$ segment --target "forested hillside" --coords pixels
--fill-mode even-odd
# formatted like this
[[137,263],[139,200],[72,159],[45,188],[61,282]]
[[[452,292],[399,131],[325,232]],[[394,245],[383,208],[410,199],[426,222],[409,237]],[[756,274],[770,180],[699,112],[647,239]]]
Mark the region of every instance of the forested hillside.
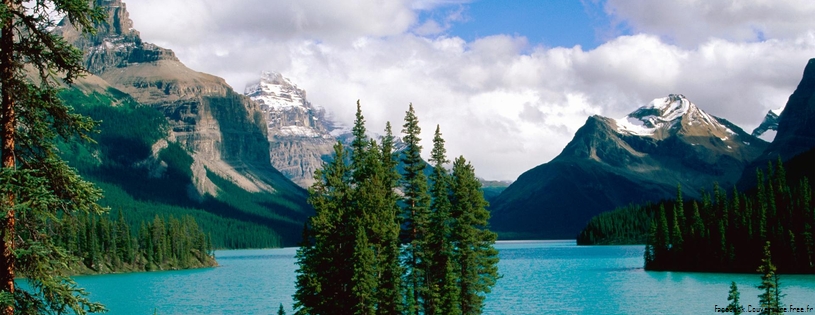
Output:
[[102,273],[198,268],[218,265],[212,253],[212,244],[210,239],[200,228],[191,216],[185,216],[180,219],[173,216],[161,217],[157,215],[151,220],[138,222],[138,230],[133,230],[122,212],[118,210],[115,221],[106,216],[84,215],[63,218],[60,223],[52,227],[57,245],[63,248],[79,259],[75,263],[67,265],[68,269],[60,271],[71,274]]
[[666,201],[651,205],[626,207],[593,218],[580,234],[577,241],[582,244],[646,243],[645,261],[646,269],[663,270],[753,272],[760,261],[763,247],[768,241],[772,244],[774,260],[780,272],[810,273],[815,271],[815,210],[812,198],[812,186],[806,176],[789,182],[784,164],[779,161],[756,173],[758,186],[752,191],[740,192],[734,188],[730,194],[715,184],[711,193],[704,193],[701,200],[682,201],[680,192],[676,201]]
[[[131,229],[136,230],[138,222],[152,220],[157,215],[192,216],[212,238],[214,248],[244,248],[275,247],[294,244],[296,240],[292,235],[299,235],[299,228],[309,208],[304,199],[292,199],[264,192],[248,192],[214,173],[201,168],[207,178],[221,188],[217,196],[198,197],[190,191],[193,184],[193,159],[188,152],[177,143],[164,140],[168,132],[169,125],[164,115],[155,109],[139,104],[126,94],[110,87],[105,91],[86,91],[73,87],[63,91],[60,96],[77,111],[100,122],[99,133],[92,135],[97,144],[61,144],[61,152],[71,166],[77,168],[83,176],[93,182],[104,191],[104,197],[100,203],[113,209],[113,213],[122,210],[129,219]],[[280,235],[290,235],[288,242]]]

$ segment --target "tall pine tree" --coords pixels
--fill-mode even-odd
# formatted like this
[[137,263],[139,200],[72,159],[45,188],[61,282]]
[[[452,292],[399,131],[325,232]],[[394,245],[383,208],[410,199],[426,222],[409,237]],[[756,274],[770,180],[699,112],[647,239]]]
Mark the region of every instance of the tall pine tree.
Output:
[[397,168],[396,154],[394,150],[394,139],[390,122],[386,122],[385,135],[382,139],[381,147],[382,173],[383,204],[381,210],[382,217],[377,219],[383,223],[381,250],[377,258],[379,286],[377,292],[377,314],[383,315],[396,314],[401,314],[404,309],[401,289],[403,269],[400,263],[400,246],[399,239],[401,210],[397,204],[400,197],[397,193],[398,182],[400,177]]
[[762,292],[758,295],[759,299],[759,305],[763,310],[758,314],[765,315],[771,315],[780,314],[779,307],[782,305],[779,299],[777,283],[776,267],[772,262],[772,257],[770,247],[770,243],[768,240],[764,247],[763,257],[757,271],[761,276],[761,284],[757,287]]
[[338,142],[334,147],[334,159],[330,162],[324,163],[323,168],[315,172],[315,182],[309,190],[309,201],[315,210],[315,215],[310,218],[304,230],[304,239],[296,255],[298,267],[296,279],[295,306],[295,314],[345,314],[352,308],[348,305],[355,305],[352,295],[353,262],[351,260],[354,254],[355,231],[349,219],[349,211],[351,199],[351,171],[346,163],[347,154],[342,144]]
[[497,236],[494,232],[490,231],[487,226],[490,214],[486,208],[487,204],[480,189],[481,184],[475,176],[474,168],[462,157],[458,157],[453,164],[452,180],[451,215],[453,220],[452,239],[455,250],[456,270],[459,274],[460,308],[462,314],[481,314],[486,293],[489,293],[499,277],[497,265],[498,261],[498,252],[493,246]]
[[424,302],[425,314],[459,314],[460,310],[458,301],[459,293],[454,267],[453,252],[453,245],[451,239],[452,219],[450,213],[451,209],[450,196],[450,177],[443,164],[450,162],[446,157],[446,151],[438,124],[433,139],[433,147],[430,161],[433,165],[433,172],[430,177],[431,189],[431,204],[430,227],[428,231],[428,251],[429,265],[426,283],[428,287]]
[[402,186],[404,194],[403,201],[405,205],[403,211],[402,217],[404,221],[403,228],[404,257],[406,272],[404,284],[405,290],[406,305],[408,314],[420,314],[420,296],[425,287],[422,280],[425,276],[425,271],[427,257],[423,257],[427,244],[426,236],[429,220],[429,210],[430,198],[427,191],[427,178],[424,171],[426,165],[421,156],[420,134],[421,130],[412,103],[406,113],[402,131],[404,135],[403,139],[406,145],[402,159],[404,166],[403,182]]

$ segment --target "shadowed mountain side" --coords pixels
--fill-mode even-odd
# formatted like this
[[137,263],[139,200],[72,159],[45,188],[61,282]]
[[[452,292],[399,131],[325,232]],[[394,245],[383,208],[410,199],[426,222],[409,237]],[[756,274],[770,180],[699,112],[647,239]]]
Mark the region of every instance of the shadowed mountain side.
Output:
[[733,185],[747,163],[760,154],[766,146],[766,142],[750,135],[728,121],[708,115],[681,95],[672,95],[655,100],[621,119],[592,116],[576,133],[572,140],[554,160],[525,172],[501,194],[492,200],[492,228],[500,233],[500,238],[573,238],[593,215],[632,203],[639,203],[675,197],[677,184],[682,184],[684,195],[694,198],[701,196],[700,188],[709,187],[712,182],[719,182],[724,188]]
[[810,59],[805,68],[802,79],[795,90],[790,96],[778,119],[777,132],[773,141],[762,154],[745,168],[743,175],[739,181],[739,188],[744,189],[750,189],[756,185],[756,169],[766,167],[769,161],[775,162],[780,157],[782,161],[786,161],[815,147],[815,96],[815,59]]
[[571,239],[575,237],[575,226],[583,227],[590,218],[603,210],[596,211],[593,209],[613,209],[615,205],[644,201],[647,196],[669,196],[676,191],[674,186],[655,184],[643,185],[641,179],[631,179],[626,175],[616,174],[600,163],[580,163],[554,161],[537,167],[520,176],[515,183],[530,183],[524,186],[512,185],[503,191],[492,206],[494,210],[491,226],[499,235],[501,239]]

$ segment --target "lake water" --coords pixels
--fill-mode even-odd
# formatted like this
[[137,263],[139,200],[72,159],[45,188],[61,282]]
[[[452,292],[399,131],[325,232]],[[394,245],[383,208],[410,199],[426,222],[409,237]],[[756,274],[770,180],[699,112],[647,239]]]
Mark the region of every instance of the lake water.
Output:
[[[643,246],[576,246],[574,241],[517,241],[496,243],[500,253],[499,269],[502,277],[487,298],[484,314],[714,314],[714,305],[726,305],[730,281],[736,281],[740,289],[742,305],[757,305],[759,275],[749,274],[684,273],[680,272],[647,272],[642,269]],[[281,302],[290,315],[295,276],[294,248],[279,249],[215,251],[220,267],[207,269],[76,277],[77,282],[91,293],[94,300],[104,303],[112,314],[184,314],[275,314]],[[815,275],[782,275],[781,281],[784,304],[811,309],[810,313],[815,314]]]

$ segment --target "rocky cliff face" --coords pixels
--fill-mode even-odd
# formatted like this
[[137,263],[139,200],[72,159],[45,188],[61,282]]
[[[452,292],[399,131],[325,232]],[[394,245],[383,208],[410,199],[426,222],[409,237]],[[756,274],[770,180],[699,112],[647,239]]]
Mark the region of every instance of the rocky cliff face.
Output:
[[761,124],[753,130],[752,135],[760,138],[771,143],[774,139],[778,128],[778,123],[779,117],[783,110],[783,108],[779,109],[771,110],[766,114]]
[[683,193],[690,197],[700,197],[700,189],[709,189],[714,181],[725,187],[731,187],[741,174],[743,168],[763,151],[767,143],[746,133],[728,121],[707,114],[682,95],[671,95],[665,98],[659,98],[620,119],[592,116],[576,133],[574,138],[555,159],[524,173],[511,185],[493,200],[491,224],[495,230],[502,232],[502,237],[573,238],[592,216],[632,202],[637,203],[675,197],[677,184],[681,184]]
[[784,162],[815,147],[815,96],[815,62],[815,58],[809,60],[804,70],[802,79],[796,89],[791,95],[778,118],[778,127],[774,140],[760,156],[744,170],[744,174],[739,182],[739,187],[747,189],[755,185],[756,179],[756,168],[765,168],[769,160],[773,162],[780,158]]
[[127,13],[125,4],[120,0],[96,0],[96,5],[103,7],[108,11],[107,25],[100,25],[96,36],[82,37],[71,27],[62,27],[57,31],[85,52],[86,67],[93,74],[103,79],[115,88],[131,95],[140,103],[157,108],[165,114],[171,125],[169,140],[177,142],[194,156],[192,173],[196,174],[195,189],[199,195],[209,194],[216,195],[218,190],[206,177],[204,168],[230,180],[247,191],[256,192],[292,191],[301,196],[303,192],[280,174],[269,164],[269,147],[263,113],[257,105],[246,97],[235,92],[221,78],[189,69],[181,63],[172,51],[142,41]]
[[287,177],[302,187],[307,187],[314,183],[313,175],[315,171],[321,167],[323,161],[330,158],[337,138],[329,132],[338,130],[328,118],[324,110],[314,106],[306,99],[306,92],[278,73],[270,72],[262,72],[260,81],[247,86],[244,93],[257,103],[267,122],[267,132],[272,165],[279,170]]

